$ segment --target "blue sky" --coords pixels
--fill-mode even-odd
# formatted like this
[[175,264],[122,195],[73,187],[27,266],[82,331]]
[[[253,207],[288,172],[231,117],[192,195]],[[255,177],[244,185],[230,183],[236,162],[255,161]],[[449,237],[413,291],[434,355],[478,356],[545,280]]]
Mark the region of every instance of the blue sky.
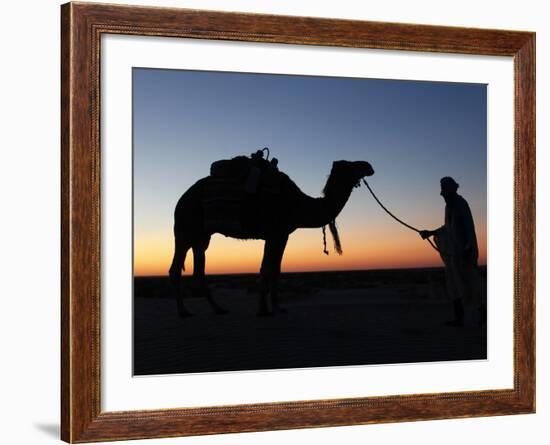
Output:
[[[135,243],[139,243],[141,238],[171,238],[172,213],[179,196],[198,179],[208,175],[210,163],[215,160],[250,153],[267,145],[279,161],[279,168],[287,173],[307,194],[319,195],[334,160],[368,160],[377,172],[369,181],[382,200],[399,216],[414,225],[431,228],[441,225],[444,205],[439,195],[439,178],[452,175],[461,185],[459,191],[470,203],[479,232],[486,230],[487,85],[434,82],[253,74],[134,68],[133,77]],[[381,212],[365,189],[356,190],[338,220],[346,250],[346,232],[383,233],[402,242],[402,229]],[[419,243],[408,233],[414,246]],[[169,262],[172,251],[166,253]],[[164,246],[168,241],[158,241]]]

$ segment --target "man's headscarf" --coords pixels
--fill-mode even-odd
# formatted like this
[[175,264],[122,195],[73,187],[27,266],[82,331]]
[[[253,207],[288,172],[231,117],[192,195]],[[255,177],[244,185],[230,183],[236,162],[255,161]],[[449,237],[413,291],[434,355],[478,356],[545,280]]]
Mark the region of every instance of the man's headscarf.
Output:
[[456,192],[459,187],[459,184],[451,177],[447,176],[442,178],[441,178],[440,182],[442,188],[450,189]]

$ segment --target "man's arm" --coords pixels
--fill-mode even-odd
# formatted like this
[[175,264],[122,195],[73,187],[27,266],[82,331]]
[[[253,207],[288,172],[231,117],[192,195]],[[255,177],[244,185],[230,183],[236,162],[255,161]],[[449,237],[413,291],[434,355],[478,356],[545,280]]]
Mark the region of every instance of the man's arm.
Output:
[[445,227],[443,226],[440,227],[434,230],[421,230],[419,233],[422,239],[426,239],[432,236],[437,235],[439,231],[440,231]]

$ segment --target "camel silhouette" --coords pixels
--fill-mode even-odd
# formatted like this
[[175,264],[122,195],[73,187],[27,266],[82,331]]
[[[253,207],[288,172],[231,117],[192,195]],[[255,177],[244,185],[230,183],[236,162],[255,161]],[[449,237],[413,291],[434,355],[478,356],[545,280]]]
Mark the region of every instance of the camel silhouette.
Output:
[[217,180],[211,176],[200,179],[183,194],[177,203],[174,214],[174,229],[175,247],[173,259],[169,272],[170,278],[176,289],[176,297],[179,316],[184,317],[192,314],[183,302],[184,290],[181,285],[181,275],[188,250],[193,249],[194,265],[192,291],[207,299],[216,313],[227,313],[213,298],[207,286],[205,274],[205,253],[209,245],[212,233],[220,233],[229,237],[240,239],[260,239],[265,240],[263,256],[260,271],[259,306],[258,315],[272,315],[274,310],[281,310],[278,299],[277,287],[281,263],[289,235],[298,228],[319,228],[328,225],[334,240],[335,250],[341,255],[340,239],[334,221],[345,205],[352,191],[363,177],[373,175],[374,171],[371,165],[364,161],[342,161],[333,162],[332,168],[321,197],[316,198],[306,195],[286,174],[277,171],[278,185],[276,192],[259,188],[257,193],[240,195],[239,224],[233,226],[205,224],[205,202],[208,185]]

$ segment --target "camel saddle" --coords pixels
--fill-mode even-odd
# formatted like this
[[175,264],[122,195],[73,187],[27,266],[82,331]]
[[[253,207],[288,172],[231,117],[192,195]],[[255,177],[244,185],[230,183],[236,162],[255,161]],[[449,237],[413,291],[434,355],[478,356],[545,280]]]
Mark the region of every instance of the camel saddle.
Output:
[[252,158],[245,156],[238,156],[228,160],[219,160],[211,164],[210,173],[210,177],[243,185],[247,193],[267,193],[276,194],[280,193],[280,188],[283,175],[274,164],[262,158]]
[[224,229],[229,232],[240,231],[244,212],[249,204],[253,201],[264,199],[269,195],[280,194],[281,185],[284,175],[268,161],[261,159],[254,159],[244,156],[239,156],[228,160],[220,160],[212,163],[208,180],[205,186],[203,203],[205,220],[205,229],[210,230],[217,230]]

